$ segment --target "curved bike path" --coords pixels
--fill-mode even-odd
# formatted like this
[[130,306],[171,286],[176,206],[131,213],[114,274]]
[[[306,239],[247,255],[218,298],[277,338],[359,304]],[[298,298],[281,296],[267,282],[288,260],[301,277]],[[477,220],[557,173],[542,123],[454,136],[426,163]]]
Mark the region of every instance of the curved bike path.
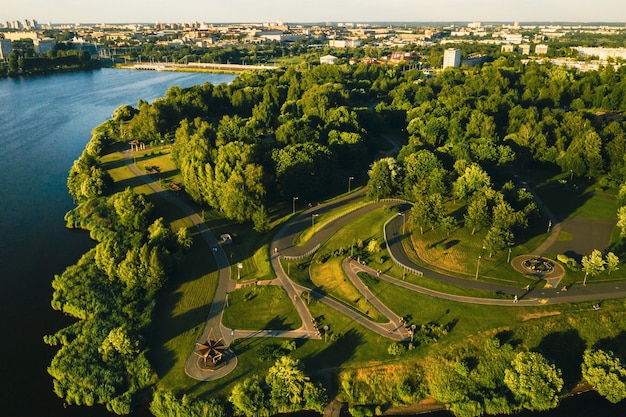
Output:
[[[302,320],[302,326],[295,330],[239,330],[226,328],[221,321],[228,293],[236,288],[235,282],[230,279],[231,270],[227,257],[214,235],[190,206],[161,187],[151,176],[144,173],[133,164],[128,153],[125,157],[126,165],[161,197],[180,208],[193,222],[200,235],[211,248],[218,248],[213,252],[218,268],[218,286],[212,302],[203,333],[197,342],[205,342],[212,328],[216,337],[223,340],[227,348],[235,338],[260,337],[321,338],[311,314],[301,296],[305,291],[315,299],[335,309],[368,329],[392,340],[407,340],[410,336],[401,318],[378,299],[358,277],[357,273],[361,271],[378,275],[381,279],[409,290],[454,301],[493,305],[521,306],[589,301],[626,297],[626,285],[614,284],[598,284],[586,287],[575,286],[566,291],[555,289],[523,289],[507,285],[458,278],[423,268],[412,261],[407,254],[402,243],[406,237],[401,231],[405,217],[396,215],[384,225],[385,241],[391,257],[402,267],[448,284],[491,292],[497,295],[517,296],[517,301],[513,303],[511,299],[469,297],[438,292],[389,276],[347,259],[342,264],[347,276],[366,299],[390,320],[386,323],[377,323],[367,318],[344,303],[324,294],[293,282],[284,271],[280,262],[280,257],[297,258],[313,253],[338,230],[357,218],[381,206],[407,204],[399,200],[383,200],[363,205],[319,225],[312,237],[301,246],[294,245],[295,238],[312,224],[317,216],[363,198],[366,190],[362,189],[324,204],[311,206],[287,222],[275,236],[270,246],[270,260],[278,278],[272,284],[281,286],[288,294]],[[225,376],[237,366],[237,358],[233,351],[226,350],[226,364],[213,372],[199,367],[198,356],[192,352],[186,363],[185,373],[196,380],[213,380]]]

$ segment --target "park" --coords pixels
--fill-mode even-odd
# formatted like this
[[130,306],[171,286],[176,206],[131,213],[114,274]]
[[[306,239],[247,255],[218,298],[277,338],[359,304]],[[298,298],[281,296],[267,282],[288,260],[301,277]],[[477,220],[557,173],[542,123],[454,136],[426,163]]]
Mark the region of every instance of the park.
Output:
[[[462,416],[551,409],[570,393],[594,389],[614,403],[624,398],[615,386],[607,393],[605,379],[594,377],[594,371],[611,362],[610,375],[621,375],[625,328],[621,266],[625,189],[620,183],[619,125],[604,126],[590,114],[545,107],[543,116],[559,126],[548,153],[543,142],[532,149],[516,130],[522,122],[544,139],[555,126],[524,121],[538,117],[536,108],[511,107],[504,126],[496,128],[497,111],[445,99],[457,87],[482,99],[500,100],[499,92],[485,96],[494,74],[514,81],[505,58],[479,73],[445,72],[422,88],[413,79],[399,80],[389,97],[373,105],[361,95],[341,95],[342,84],[327,81],[385,74],[374,68],[288,70],[281,74],[247,73],[228,86],[203,85],[184,90],[174,88],[155,103],[120,107],[109,120],[94,130],[92,141],[72,169],[67,184],[78,205],[65,217],[69,227],[88,229],[98,246],[56,280],[53,306],[93,325],[65,330],[47,340],[63,346],[50,369],[60,395],[79,403],[102,403],[124,414],[142,389],[154,389],[155,400],[197,404],[221,414],[262,415],[301,410],[347,409],[352,415],[369,415],[415,407],[438,407]],[[94,398],[65,359],[72,354],[86,367],[96,354],[111,377],[127,382]],[[601,141],[596,129],[612,133],[606,172],[577,145],[590,138]],[[308,81],[316,87],[300,90],[302,100],[276,105],[286,91],[279,83],[295,86]],[[86,303],[78,279],[116,295],[108,299],[95,290]],[[294,383],[286,388],[276,375],[292,374]],[[78,356],[86,339],[97,347]],[[210,107],[210,116],[189,118]],[[467,85],[459,87],[459,77],[467,77]],[[525,70],[537,78],[536,67]]]

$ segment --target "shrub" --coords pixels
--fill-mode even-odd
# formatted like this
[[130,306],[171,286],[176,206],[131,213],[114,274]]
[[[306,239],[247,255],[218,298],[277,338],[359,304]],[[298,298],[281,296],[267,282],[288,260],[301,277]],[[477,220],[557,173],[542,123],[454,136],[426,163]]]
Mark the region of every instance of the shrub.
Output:
[[389,354],[395,356],[403,354],[406,352],[406,347],[404,344],[397,342],[399,343],[394,343],[390,344],[387,350]]
[[557,260],[562,263],[569,269],[572,271],[579,271],[580,267],[576,260],[567,256],[563,254],[558,254],[557,256]]

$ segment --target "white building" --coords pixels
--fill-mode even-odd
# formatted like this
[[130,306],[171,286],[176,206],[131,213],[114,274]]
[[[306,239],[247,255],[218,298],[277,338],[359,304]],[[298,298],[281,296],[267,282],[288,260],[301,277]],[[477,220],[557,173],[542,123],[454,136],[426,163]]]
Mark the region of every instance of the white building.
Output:
[[539,55],[543,55],[547,54],[548,50],[548,45],[542,44],[537,44],[535,47],[535,54]]
[[460,49],[449,48],[444,51],[443,66],[444,69],[450,67],[459,67],[461,62],[461,53]]
[[610,58],[615,59],[619,58],[622,59],[626,59],[626,48],[615,48],[593,47],[574,47],[573,49],[577,50],[578,54],[581,56],[597,56],[601,61],[605,61]]
[[337,57],[330,55],[325,55],[320,58],[320,64],[327,64],[334,65],[335,63],[338,59]]
[[359,40],[343,39],[339,40],[335,39],[329,41],[329,46],[332,47],[340,48],[351,47],[357,47],[361,46],[361,41]]

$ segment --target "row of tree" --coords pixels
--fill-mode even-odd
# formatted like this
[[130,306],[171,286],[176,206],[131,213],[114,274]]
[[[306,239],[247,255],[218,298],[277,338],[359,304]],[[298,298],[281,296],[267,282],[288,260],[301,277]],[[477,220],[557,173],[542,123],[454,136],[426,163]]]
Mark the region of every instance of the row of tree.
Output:
[[164,285],[182,259],[182,252],[190,247],[192,241],[187,229],[183,228],[174,233],[161,218],[154,219],[152,204],[131,189],[106,197],[105,186],[110,180],[99,164],[102,136],[96,128],[93,139],[71,169],[67,185],[78,202],[77,207],[66,214],[67,227],[87,229],[98,243],[74,265],[55,277],[52,284],[53,290],[52,307],[78,319],[72,325],[44,338],[46,343],[59,347],[47,370],[53,378],[55,393],[69,404],[87,405],[102,404],[117,414],[129,414],[134,404],[136,394],[154,381],[155,374],[146,356],[156,294]]
[[65,71],[91,69],[99,67],[99,63],[91,60],[91,54],[87,51],[68,51],[56,56],[43,55],[32,57],[19,56],[17,52],[11,52],[7,55],[6,62],[0,62],[0,77],[36,74],[57,71]]
[[282,356],[276,360],[275,364],[270,368],[264,378],[257,376],[249,377],[235,385],[232,389],[228,405],[214,399],[206,401],[185,396],[179,399],[171,392],[163,391],[155,391],[149,410],[157,417],[221,417],[233,415],[243,415],[249,417],[268,417],[277,413],[286,413],[306,409],[322,413],[327,402],[327,395],[325,390],[321,385],[313,383],[305,373],[300,362],[288,356]]
[[384,84],[380,80],[389,78],[380,68],[363,66],[345,67],[320,66],[310,71],[261,72],[244,74],[228,85],[204,85],[184,89],[171,87],[165,97],[150,104],[141,101],[137,107],[125,106],[117,110],[112,121],[113,126],[107,134],[119,141],[134,139],[152,143],[173,142],[172,156],[180,170],[187,193],[196,201],[214,207],[227,217],[239,221],[252,220],[258,230],[265,230],[268,224],[266,207],[281,199],[288,199],[294,196],[311,201],[337,190],[337,179],[341,169],[357,172],[365,169],[378,145],[370,132],[380,126],[382,119],[376,112],[361,105],[383,92]]
[[[473,417],[485,414],[494,415],[511,414],[522,410],[543,411],[557,407],[566,385],[560,369],[541,353],[532,351],[515,351],[511,345],[501,343],[497,338],[488,338],[477,350],[455,358],[437,357],[429,358],[410,370],[396,369],[392,372],[378,372],[374,375],[368,372],[343,372],[340,379],[341,394],[355,415],[373,415],[374,410],[394,406],[406,406],[430,397],[444,404],[458,417]],[[585,381],[611,402],[616,403],[626,398],[626,367],[623,360],[610,351],[598,349],[587,349],[582,356],[580,368]]]

